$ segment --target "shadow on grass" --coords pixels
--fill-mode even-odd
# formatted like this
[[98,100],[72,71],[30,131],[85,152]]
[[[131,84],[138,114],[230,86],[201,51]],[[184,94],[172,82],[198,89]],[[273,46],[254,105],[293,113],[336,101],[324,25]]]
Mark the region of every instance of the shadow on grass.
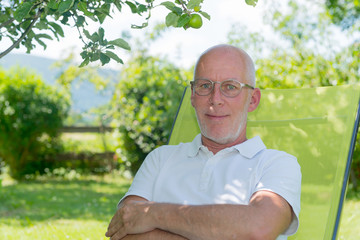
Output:
[[0,218],[2,223],[10,222],[14,219],[24,219],[26,221],[31,220],[32,223],[37,222],[60,219],[83,219],[90,220],[109,221],[116,210],[117,203],[127,190],[129,186],[130,182],[119,177],[119,181],[110,183],[102,180],[49,180],[33,181],[2,187],[0,195]]

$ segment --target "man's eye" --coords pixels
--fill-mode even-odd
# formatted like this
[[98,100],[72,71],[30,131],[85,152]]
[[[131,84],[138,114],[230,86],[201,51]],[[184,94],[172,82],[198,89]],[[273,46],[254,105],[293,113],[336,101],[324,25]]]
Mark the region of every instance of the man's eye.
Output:
[[236,90],[237,88],[235,85],[231,84],[226,84],[223,86],[225,90]]
[[203,83],[205,84],[201,84],[200,87],[200,88],[207,89],[211,88],[211,84],[209,83]]

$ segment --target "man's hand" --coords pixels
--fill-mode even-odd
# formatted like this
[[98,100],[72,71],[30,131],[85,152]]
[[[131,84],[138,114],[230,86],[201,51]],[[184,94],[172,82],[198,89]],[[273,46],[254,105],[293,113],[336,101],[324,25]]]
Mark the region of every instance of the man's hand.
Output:
[[153,230],[156,228],[151,224],[155,223],[153,218],[152,220],[150,214],[147,214],[152,204],[144,199],[133,200],[130,198],[120,204],[120,206],[110,223],[106,235],[107,237],[111,237],[111,240],[121,239],[129,234],[138,234],[148,232]]

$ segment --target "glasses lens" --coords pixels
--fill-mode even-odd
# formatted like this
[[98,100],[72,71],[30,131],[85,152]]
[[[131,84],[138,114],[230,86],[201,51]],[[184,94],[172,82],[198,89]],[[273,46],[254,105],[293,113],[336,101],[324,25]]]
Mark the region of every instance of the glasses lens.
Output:
[[232,97],[234,97],[238,95],[241,91],[242,86],[241,86],[240,82],[233,80],[226,80],[221,83],[221,90],[225,96]]
[[212,90],[213,86],[211,80],[199,79],[195,81],[195,92],[198,94],[203,96],[206,95],[210,94]]

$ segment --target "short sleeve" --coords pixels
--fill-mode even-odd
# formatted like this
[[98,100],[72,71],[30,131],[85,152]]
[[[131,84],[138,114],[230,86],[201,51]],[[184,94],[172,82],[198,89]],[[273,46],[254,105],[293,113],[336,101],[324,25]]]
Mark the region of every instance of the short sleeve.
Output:
[[265,190],[273,192],[279,195],[285,199],[290,205],[294,211],[295,215],[289,227],[282,235],[290,235],[295,234],[299,226],[300,199],[301,191],[301,170],[296,158],[293,156],[284,152],[273,150],[268,150],[273,152],[267,156],[264,156],[260,163],[258,171],[258,181],[255,188],[254,193],[261,190]]
[[160,161],[157,153],[158,149],[155,149],[147,155],[141,166],[137,172],[130,187],[128,191],[119,202],[118,206],[122,200],[126,197],[130,195],[134,195],[139,196],[148,200],[151,201],[152,197],[153,189],[156,178],[160,169]]

